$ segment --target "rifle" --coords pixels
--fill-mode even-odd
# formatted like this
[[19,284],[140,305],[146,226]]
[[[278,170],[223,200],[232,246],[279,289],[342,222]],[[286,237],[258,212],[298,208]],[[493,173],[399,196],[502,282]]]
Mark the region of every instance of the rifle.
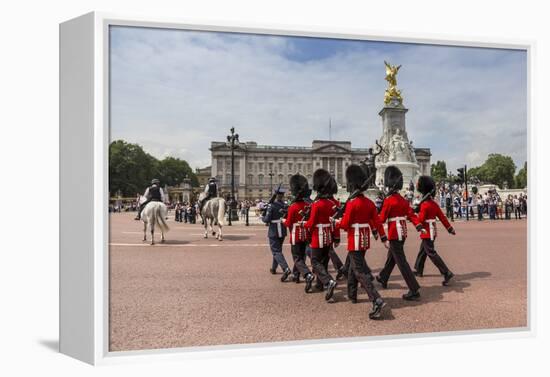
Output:
[[277,190],[274,192],[267,204],[261,212],[262,216],[265,216],[266,213],[268,208],[272,205],[275,200],[277,196],[277,194],[280,189],[282,185],[282,183],[279,183]]
[[425,201],[431,196],[434,196],[431,194],[434,194],[435,190],[431,192],[425,194],[417,204],[413,206],[413,209],[415,213],[419,213],[421,204]]
[[356,197],[368,188],[370,181],[374,174],[371,174],[362,184],[359,188],[355,189],[348,197],[345,203],[339,207],[335,206],[332,208],[337,210],[335,213],[332,217],[333,220],[340,219],[343,215],[348,202]]

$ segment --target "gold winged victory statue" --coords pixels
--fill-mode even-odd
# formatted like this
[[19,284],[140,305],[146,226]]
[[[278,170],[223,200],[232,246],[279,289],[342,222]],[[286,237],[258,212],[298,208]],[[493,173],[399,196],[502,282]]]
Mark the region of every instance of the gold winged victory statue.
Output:
[[385,79],[388,83],[388,87],[385,92],[384,101],[385,104],[388,105],[392,102],[393,99],[397,100],[400,105],[403,99],[402,100],[401,91],[397,89],[397,83],[396,76],[398,72],[402,65],[397,66],[389,64],[388,62],[384,61],[386,69],[386,75]]

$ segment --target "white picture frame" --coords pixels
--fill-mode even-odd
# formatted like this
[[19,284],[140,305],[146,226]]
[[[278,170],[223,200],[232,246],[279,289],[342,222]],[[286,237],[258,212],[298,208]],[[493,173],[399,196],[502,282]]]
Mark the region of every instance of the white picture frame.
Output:
[[[528,159],[532,159],[534,153],[531,143],[534,131],[531,118],[531,89],[532,56],[535,46],[533,41],[466,39],[458,37],[439,39],[431,35],[405,34],[366,33],[362,30],[328,30],[324,28],[242,24],[223,22],[211,24],[194,21],[136,17],[123,15],[93,12],[60,24],[60,199],[60,296],[60,352],[91,364],[103,364],[153,359],[220,357],[241,354],[264,354],[268,352],[290,353],[297,348],[318,350],[357,347],[374,347],[389,344],[471,340],[489,336],[493,339],[532,336],[534,332],[532,301],[533,262],[530,242],[531,236],[529,227],[527,251],[528,257],[528,322],[525,328],[389,336],[349,339],[316,340],[248,345],[234,345],[120,352],[109,352],[108,341],[108,233],[108,171],[109,111],[108,32],[111,25],[153,27],[194,30],[222,31],[371,40],[461,46],[519,49],[527,51],[528,73]],[[537,200],[530,184],[528,194],[531,200]],[[84,203],[76,212],[73,204]]]

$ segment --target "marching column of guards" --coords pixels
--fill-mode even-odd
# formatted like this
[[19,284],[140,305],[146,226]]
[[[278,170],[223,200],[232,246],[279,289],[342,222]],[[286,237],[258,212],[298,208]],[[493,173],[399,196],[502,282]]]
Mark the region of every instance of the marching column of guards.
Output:
[[[382,242],[388,251],[385,264],[376,279],[382,288],[388,288],[388,280],[396,264],[408,288],[408,292],[401,297],[406,300],[419,300],[421,287],[415,277],[422,277],[426,259],[430,258],[443,276],[443,285],[448,285],[454,276],[435,249],[436,219],[440,221],[450,234],[457,234],[433,198],[435,186],[432,177],[420,176],[416,188],[423,196],[418,206],[413,210],[408,201],[400,195],[403,184],[403,175],[395,165],[387,167],[384,174],[385,196],[379,214],[374,203],[364,195],[371,177],[358,165],[350,165],[346,170],[347,189],[350,193],[347,201],[342,204],[334,197],[337,191],[336,180],[324,169],[315,170],[313,177],[313,189],[318,195],[312,200],[308,180],[300,174],[293,175],[289,183],[292,200],[288,207],[284,202],[284,190],[279,186],[275,191],[261,219],[269,226],[268,236],[272,257],[271,273],[275,274],[279,265],[283,271],[281,281],[285,282],[292,273],[294,282],[299,283],[302,276],[305,281],[305,292],[310,293],[314,290],[325,291],[325,301],[334,300],[334,292],[342,275],[347,277],[347,295],[350,302],[357,303],[358,284],[366,291],[372,306],[368,315],[370,319],[383,318],[384,309],[387,305],[374,285],[374,279],[366,259],[371,246],[371,237]],[[411,222],[420,234],[421,244],[413,272],[406,258],[404,248],[407,235],[407,221]],[[341,230],[347,233],[347,256],[344,265],[334,249],[339,246]],[[282,252],[284,240],[288,230],[293,266],[291,270]],[[337,274],[334,278],[329,271],[330,260]],[[309,254],[311,269],[307,266],[306,259]]]

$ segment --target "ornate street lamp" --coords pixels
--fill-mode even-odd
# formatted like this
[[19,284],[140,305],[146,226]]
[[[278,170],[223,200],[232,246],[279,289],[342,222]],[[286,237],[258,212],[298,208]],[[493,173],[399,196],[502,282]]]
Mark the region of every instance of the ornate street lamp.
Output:
[[231,193],[229,207],[229,220],[228,225],[231,226],[232,224],[232,220],[238,220],[238,216],[234,211],[236,202],[235,201],[235,180],[234,157],[234,150],[236,149],[235,142],[239,143],[239,135],[235,133],[235,129],[233,126],[230,130],[231,134],[227,136],[227,143],[231,151]]
[[270,194],[268,195],[272,195],[273,191],[273,178],[274,174],[271,170],[268,174],[270,178]]

